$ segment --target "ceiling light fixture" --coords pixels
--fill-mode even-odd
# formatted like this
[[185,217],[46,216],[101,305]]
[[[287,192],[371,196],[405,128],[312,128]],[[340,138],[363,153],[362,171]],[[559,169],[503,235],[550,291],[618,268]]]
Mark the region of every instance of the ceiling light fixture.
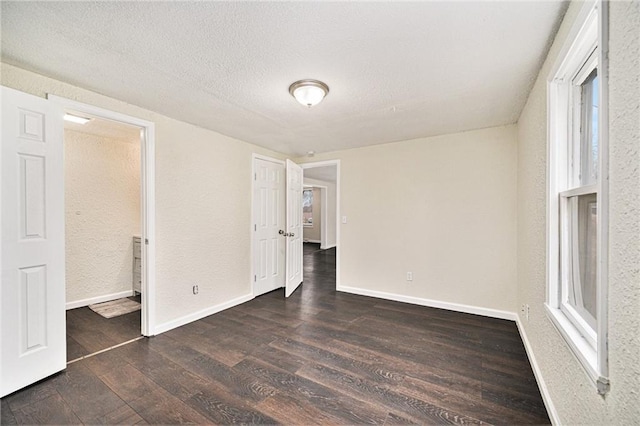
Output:
[[298,80],[289,86],[289,92],[299,103],[310,108],[320,103],[329,92],[329,87],[324,83],[320,81],[311,79]]
[[67,121],[83,125],[87,123],[92,120],[91,118],[87,118],[74,115],[66,113],[63,118],[66,122]]

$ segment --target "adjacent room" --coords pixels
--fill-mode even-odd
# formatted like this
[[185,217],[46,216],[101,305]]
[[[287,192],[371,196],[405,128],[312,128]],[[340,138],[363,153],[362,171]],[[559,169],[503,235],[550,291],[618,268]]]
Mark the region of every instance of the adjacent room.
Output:
[[65,239],[67,360],[72,361],[141,336],[141,265],[140,128],[75,112],[66,112],[64,124],[65,188]]
[[640,72],[640,0],[605,1],[235,2],[1,1],[0,268],[0,424],[555,424],[637,425],[640,418]]

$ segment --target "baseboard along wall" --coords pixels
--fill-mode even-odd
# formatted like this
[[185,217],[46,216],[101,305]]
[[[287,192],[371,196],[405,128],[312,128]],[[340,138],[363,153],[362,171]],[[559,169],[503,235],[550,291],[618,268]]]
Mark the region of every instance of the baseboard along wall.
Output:
[[93,304],[106,302],[122,298],[127,297],[133,296],[134,293],[133,290],[129,290],[121,292],[115,293],[94,297],[75,301],[67,302],[65,306],[67,311],[68,310],[86,306]]
[[495,318],[516,321],[518,315],[514,312],[506,311],[467,305],[408,296],[392,293],[383,292],[354,287],[344,286],[337,286],[336,290],[348,293],[372,297],[424,306],[437,308],[460,312],[485,316]]
[[192,322],[233,307],[246,302],[254,298],[253,294],[251,293],[223,303],[209,307],[193,313],[164,323],[156,326],[153,334],[157,335]]

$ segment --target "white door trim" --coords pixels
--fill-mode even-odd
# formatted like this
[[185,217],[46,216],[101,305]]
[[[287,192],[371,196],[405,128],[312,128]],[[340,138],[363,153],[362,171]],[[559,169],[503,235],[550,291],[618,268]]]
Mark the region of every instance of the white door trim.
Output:
[[303,169],[303,173],[307,169],[321,167],[332,166],[336,166],[336,288],[340,288],[341,278],[341,261],[340,257],[341,249],[340,239],[341,233],[341,183],[341,163],[339,159],[335,160],[329,160],[314,162],[299,164]]
[[250,178],[251,182],[251,217],[249,230],[250,234],[251,247],[250,254],[250,274],[249,278],[252,297],[255,298],[254,275],[256,274],[254,262],[256,258],[254,239],[255,239],[254,224],[255,226],[254,210],[256,201],[254,195],[256,182],[254,178],[257,172],[256,167],[256,159],[271,162],[278,164],[285,165],[285,161],[274,158],[268,156],[255,153],[252,153],[251,166],[251,174]]
[[143,268],[142,273],[142,301],[141,334],[145,336],[155,336],[156,315],[155,296],[156,268],[155,255],[156,251],[155,238],[156,225],[155,218],[155,123],[124,114],[50,94],[46,98],[59,104],[63,108],[134,126],[141,127],[141,209],[142,239],[148,243],[142,245]]
[[321,200],[321,220],[320,222],[321,230],[320,234],[321,238],[321,249],[326,249],[327,241],[327,216],[328,210],[327,201],[328,187],[324,186],[317,186],[320,188]]

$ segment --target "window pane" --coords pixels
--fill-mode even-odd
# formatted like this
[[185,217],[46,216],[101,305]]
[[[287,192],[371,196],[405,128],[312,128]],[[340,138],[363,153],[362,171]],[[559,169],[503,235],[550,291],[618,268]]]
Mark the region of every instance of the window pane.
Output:
[[305,189],[303,192],[303,224],[313,224],[313,190],[309,189]]
[[597,299],[597,194],[589,194],[576,197],[578,203],[572,203],[572,207],[577,207],[577,214],[572,215],[574,219],[572,230],[572,252],[573,272],[569,293],[569,302],[594,329],[597,316],[596,303]]
[[597,184],[598,174],[598,81],[597,70],[593,70],[581,86],[582,105],[581,118],[582,116],[581,126],[580,185]]

